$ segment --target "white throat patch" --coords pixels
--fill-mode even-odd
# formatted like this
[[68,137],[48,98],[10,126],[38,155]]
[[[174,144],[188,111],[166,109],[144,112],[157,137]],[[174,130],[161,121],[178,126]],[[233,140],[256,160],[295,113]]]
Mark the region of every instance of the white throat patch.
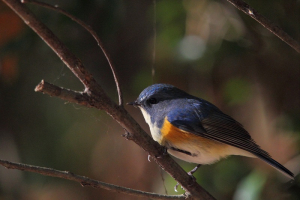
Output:
[[160,144],[162,139],[160,130],[156,123],[152,123],[151,121],[151,117],[147,112],[146,110],[141,107],[140,108],[140,109],[143,115],[146,122],[149,126],[152,137],[152,138]]

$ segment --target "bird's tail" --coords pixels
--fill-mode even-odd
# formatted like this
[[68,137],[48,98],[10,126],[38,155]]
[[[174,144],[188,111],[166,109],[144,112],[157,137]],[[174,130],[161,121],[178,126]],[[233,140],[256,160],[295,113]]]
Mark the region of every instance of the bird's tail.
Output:
[[259,153],[255,153],[251,152],[259,158],[266,162],[273,167],[285,175],[292,179],[294,179],[294,174],[278,162],[270,157],[265,155],[257,154]]

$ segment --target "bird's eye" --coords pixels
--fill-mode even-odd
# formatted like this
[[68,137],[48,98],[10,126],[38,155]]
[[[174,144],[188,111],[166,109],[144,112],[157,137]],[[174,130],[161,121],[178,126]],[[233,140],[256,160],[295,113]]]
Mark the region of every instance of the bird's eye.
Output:
[[154,104],[158,103],[157,99],[155,98],[150,98],[148,101],[149,104]]

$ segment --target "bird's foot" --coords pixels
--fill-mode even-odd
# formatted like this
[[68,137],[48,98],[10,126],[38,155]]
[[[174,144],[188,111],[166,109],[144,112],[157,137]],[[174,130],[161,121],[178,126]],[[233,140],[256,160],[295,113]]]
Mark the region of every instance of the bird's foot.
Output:
[[[202,164],[198,164],[195,168],[187,173],[190,177],[192,179],[190,185],[194,184],[196,181],[196,179],[193,175],[198,169],[201,165]],[[174,191],[177,192],[178,192],[177,189],[179,185],[178,181],[174,188]],[[182,186],[181,188],[184,190],[184,189]]]

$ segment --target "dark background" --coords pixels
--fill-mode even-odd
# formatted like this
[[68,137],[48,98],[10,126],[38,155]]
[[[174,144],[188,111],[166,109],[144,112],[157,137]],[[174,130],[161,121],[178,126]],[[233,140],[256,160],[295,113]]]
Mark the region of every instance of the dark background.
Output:
[[[267,151],[276,159],[296,174],[299,174],[300,98],[300,57],[298,53],[248,16],[239,11],[226,1],[200,0],[180,1],[176,0],[139,1],[119,0],[59,0],[46,2],[60,6],[93,27],[100,36],[116,67],[124,93],[125,102],[133,101],[143,89],[153,83],[170,83],[192,94],[208,100],[243,124],[260,146]],[[43,79],[56,85],[80,91],[83,87],[70,71],[42,40],[31,30],[5,5],[0,0],[0,159],[65,170],[109,183],[141,190],[165,194],[165,187],[169,194],[175,194],[173,188],[176,182],[153,162],[148,162],[146,153],[134,143],[122,138],[123,129],[112,119],[105,112],[68,103],[56,98],[34,92],[35,86]],[[262,161],[255,159],[233,156],[215,164],[203,166],[195,175],[199,183],[217,199],[300,199],[299,177],[292,184],[280,173]],[[81,187],[78,183],[0,167],[0,199],[35,199],[39,200],[58,199],[139,199],[131,196],[123,195],[99,189]],[[92,37],[81,27],[63,15],[35,5],[27,6],[78,56],[111,97],[117,101],[117,92],[108,64]],[[295,0],[253,0],[248,3],[262,14],[276,23],[295,39],[300,42],[300,2]],[[128,110],[141,125],[150,132],[139,110],[128,106]],[[190,170],[196,165],[178,161],[185,170]],[[155,67],[155,76],[151,74]]]

